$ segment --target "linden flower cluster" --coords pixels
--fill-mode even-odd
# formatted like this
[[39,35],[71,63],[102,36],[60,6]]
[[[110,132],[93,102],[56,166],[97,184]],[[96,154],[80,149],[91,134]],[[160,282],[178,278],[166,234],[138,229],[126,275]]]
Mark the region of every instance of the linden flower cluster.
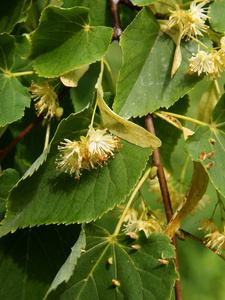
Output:
[[175,7],[176,10],[169,10],[171,14],[169,18],[168,27],[169,31],[172,26],[178,25],[179,28],[181,32],[182,38],[186,35],[191,36],[203,35],[202,32],[206,32],[206,31],[208,27],[209,26],[205,25],[205,21],[210,18],[205,14],[208,12],[208,8],[203,8],[208,1],[203,1],[198,4],[196,0],[191,3],[190,8],[189,10],[182,10],[177,4]]
[[189,68],[191,72],[197,72],[199,77],[200,76],[202,72],[209,76],[210,79],[215,79],[215,75],[220,76],[219,72],[222,72],[225,64],[225,37],[222,37],[220,41],[221,45],[221,47],[218,51],[213,49],[210,53],[206,53],[208,52],[202,50],[197,53],[198,54],[192,54],[192,56],[190,60],[189,58],[190,63]]
[[51,119],[55,114],[58,119],[62,116],[63,112],[63,108],[59,107],[59,105],[58,96],[54,90],[54,87],[50,86],[48,82],[43,82],[39,84],[35,84],[34,81],[29,89],[28,89],[32,94],[31,98],[33,98],[35,102],[36,100],[35,107],[36,111],[37,109],[37,115],[43,114],[44,118],[47,119]]
[[165,228],[166,223],[166,219],[165,214],[162,213],[160,209],[155,210],[151,210],[151,211],[146,208],[141,207],[143,208],[137,211],[133,208],[129,210],[128,211],[126,217],[125,216],[124,222],[128,221],[128,222],[125,226],[124,232],[128,234],[132,232],[138,232],[142,230],[143,230],[147,238],[153,232],[163,232]]
[[201,219],[202,225],[198,230],[203,230],[211,232],[205,235],[203,240],[207,247],[211,248],[212,249],[216,249],[216,253],[219,254],[220,254],[222,250],[225,250],[225,225],[223,229],[223,230],[218,229],[213,219],[203,219],[202,221]]
[[68,139],[64,139],[64,142],[61,142],[61,146],[58,146],[58,148],[61,153],[60,158],[56,162],[58,166],[65,172],[71,174],[69,175],[75,174],[75,178],[79,178],[83,169],[89,170],[95,168],[96,163],[101,166],[103,162],[105,163],[111,156],[115,156],[113,152],[115,148],[120,149],[118,144],[119,142],[118,138],[109,134],[106,134],[107,129],[102,130],[98,129],[96,130],[92,127],[90,127],[86,137],[82,136],[80,137],[80,141],[72,141]]

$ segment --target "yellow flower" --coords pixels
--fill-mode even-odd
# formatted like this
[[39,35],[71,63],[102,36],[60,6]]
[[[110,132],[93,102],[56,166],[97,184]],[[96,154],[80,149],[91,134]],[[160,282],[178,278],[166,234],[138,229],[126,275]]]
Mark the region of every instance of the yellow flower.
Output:
[[188,16],[187,11],[183,10],[182,11],[178,5],[175,5],[175,9],[177,10],[169,10],[171,14],[169,18],[168,26],[168,30],[169,29],[176,25],[183,27],[187,25],[188,21]]
[[197,4],[197,1],[196,0],[192,2],[190,6],[189,12],[194,16],[195,16],[195,20],[197,18],[200,20],[204,20],[204,21],[208,18],[210,18],[205,14],[208,12],[208,8],[203,8],[203,6],[204,6],[210,1],[203,1]]
[[216,253],[220,254],[222,250],[225,250],[225,233],[224,231],[222,232],[218,230],[208,234],[204,237],[204,241],[206,244],[206,246],[212,249],[217,248]]
[[218,75],[219,77],[219,72],[222,72],[222,69],[224,65],[222,54],[220,50],[218,51],[213,51],[212,54],[213,59],[214,63],[213,73]]
[[190,10],[181,10],[178,5],[175,5],[175,10],[170,10],[171,15],[170,15],[168,23],[168,28],[170,31],[170,28],[176,25],[178,25],[181,31],[182,38],[186,35],[193,35],[191,36],[203,35],[202,32],[206,32],[206,31],[208,27],[205,23],[206,19],[210,18],[205,14],[208,12],[208,8],[203,8],[208,1],[203,1],[197,5],[197,1],[193,1],[190,6]]
[[59,151],[63,153],[60,155],[61,159],[57,161],[58,167],[59,167],[64,170],[64,172],[71,174],[75,173],[75,178],[79,178],[81,174],[81,169],[83,168],[82,163],[83,158],[81,149],[79,143],[75,141],[71,141],[68,139],[64,139],[65,142],[61,142],[62,146],[58,146]]
[[[165,228],[166,222],[167,224],[165,214],[162,213],[160,209],[148,211],[147,209],[143,210],[139,210],[138,215],[136,210],[136,214],[132,213],[132,217],[126,219],[127,222],[128,220],[128,224],[124,225],[125,229],[122,230],[127,233],[134,232],[138,232],[142,230],[143,230],[147,238],[153,232],[163,232]],[[139,219],[137,219],[137,218],[139,214]],[[125,223],[125,218],[124,221]]]
[[56,160],[57,165],[65,172],[71,174],[71,175],[75,173],[75,178],[79,178],[81,174],[82,169],[90,170],[92,168],[96,168],[95,165],[98,164],[102,166],[102,162],[106,162],[111,156],[114,156],[113,150],[116,148],[120,149],[118,145],[119,141],[116,137],[106,134],[106,129],[102,130],[95,130],[91,127],[88,132],[86,137],[82,136],[80,137],[80,141],[72,141],[68,139],[64,139],[64,142],[60,142],[62,146],[58,146],[59,151],[61,152],[60,159]]
[[188,60],[191,62],[189,67],[191,72],[198,72],[199,77],[201,73],[204,72],[208,75],[208,74],[212,74],[214,69],[214,62],[212,54],[208,54],[204,51],[200,51],[196,54],[193,54],[192,58]]
[[[129,222],[137,220],[138,216],[138,212],[133,208],[129,208],[125,217],[123,221],[124,222]],[[118,205],[116,208],[122,213],[125,208],[125,205]]]
[[27,90],[33,93],[32,94],[31,98],[33,98],[35,102],[36,100],[35,106],[36,111],[37,109],[37,115],[43,114],[44,118],[48,118],[51,119],[55,114],[57,108],[59,107],[58,96],[55,92],[53,87],[48,84],[48,82],[43,82],[39,84],[36,84],[32,83],[31,87]]
[[148,238],[151,233],[154,232],[162,232],[163,230],[163,228],[156,218],[150,218],[147,220],[141,220],[143,219],[136,220],[132,220],[126,225],[124,225],[126,228],[122,230],[126,233],[131,232],[138,232],[142,230],[143,230],[147,238]]
[[96,130],[92,127],[88,130],[87,137],[87,146],[89,153],[91,157],[95,157],[97,160],[101,160],[103,161],[108,159],[110,155],[113,156],[113,152],[115,148],[118,148],[118,139],[109,134],[106,134],[107,129],[102,130],[98,129]]
[[214,232],[218,230],[218,229],[213,219],[202,219],[200,220],[201,222],[201,227],[198,228],[199,231],[200,229],[200,231],[204,229],[206,231]]
[[195,16],[189,15],[189,19],[190,21],[185,27],[183,34],[183,36],[186,35],[196,36],[199,35],[203,36],[202,32],[206,32],[209,26],[205,25],[204,21],[200,20],[199,18]]

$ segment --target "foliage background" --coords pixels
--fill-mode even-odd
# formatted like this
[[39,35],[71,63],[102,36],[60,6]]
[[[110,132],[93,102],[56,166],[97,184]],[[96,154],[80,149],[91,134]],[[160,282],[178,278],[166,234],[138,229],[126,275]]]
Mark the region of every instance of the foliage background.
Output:
[[[223,280],[224,276],[224,268],[220,258],[211,251],[194,241],[188,239],[184,242],[178,240],[178,250],[180,265],[181,277],[184,299],[200,299],[204,300],[225,299],[225,292]],[[76,226],[72,226],[70,231],[69,226],[65,229],[63,225],[57,226],[57,230],[54,225],[50,225],[48,235],[54,232],[58,232],[57,234],[61,235],[60,230],[65,237],[64,229],[66,232],[66,236],[60,246],[54,243],[54,236],[52,236],[52,243],[53,251],[56,249],[62,249],[58,252],[63,253],[63,258],[55,253],[56,256],[52,263],[54,265],[57,260],[59,265],[55,265],[56,269],[62,264],[74,242],[78,237],[79,230]],[[212,204],[203,212],[198,212],[197,216],[189,216],[186,218],[182,228],[193,233],[194,235],[201,236],[197,230],[198,224],[194,224],[201,218],[205,218],[209,216],[216,201],[216,196],[214,188],[210,185],[208,189],[207,194],[211,196],[212,200]],[[107,58],[112,68],[115,82],[122,62],[121,52],[116,41],[110,47]],[[196,107],[196,99],[199,99],[202,93],[208,84],[205,79],[199,83],[191,93],[191,101],[188,115],[195,117]],[[9,239],[8,244],[10,248],[4,249],[5,253],[12,253],[17,258],[20,251],[17,247],[17,241],[22,240],[26,230],[22,230],[10,237],[5,237],[4,241]],[[179,178],[180,171],[185,159],[184,154],[184,144],[181,139],[173,157],[173,161],[175,165],[175,176]],[[86,78],[81,79],[78,89],[74,93],[73,99],[76,112],[80,110],[89,102],[90,95],[83,97],[82,103],[79,103],[77,95],[81,96],[84,89]],[[8,274],[0,273],[0,278],[3,283],[8,282],[4,287],[13,291],[10,299],[18,299],[15,293],[16,287],[24,283],[17,280],[10,282],[11,275],[9,270]],[[114,228],[115,218],[110,211],[106,216],[96,222],[112,232]],[[23,174],[31,160],[35,160],[33,156],[27,163],[22,162],[18,157],[18,168]],[[23,265],[24,261],[33,259],[29,255],[30,247],[27,241],[26,257],[17,263]],[[109,79],[105,78],[104,87],[108,90],[113,89]],[[192,167],[190,163],[189,168],[189,172],[186,177],[186,183],[188,184],[191,174]],[[144,194],[148,195],[148,186],[146,183],[142,190]],[[46,270],[46,277],[51,283],[52,274]],[[29,232],[42,231],[42,226],[33,230],[28,229]],[[46,247],[44,242],[40,241],[39,245],[41,249]],[[46,1],[41,2],[44,7]],[[37,294],[35,299],[40,299]],[[31,289],[30,294],[34,297]],[[66,245],[64,250],[62,244]],[[1,292],[4,293],[2,286]],[[93,85],[95,84],[95,80],[93,80]],[[195,232],[192,227],[196,228]],[[19,273],[18,278],[22,275]],[[221,86],[225,80],[223,79]],[[11,161],[9,156],[8,161]]]

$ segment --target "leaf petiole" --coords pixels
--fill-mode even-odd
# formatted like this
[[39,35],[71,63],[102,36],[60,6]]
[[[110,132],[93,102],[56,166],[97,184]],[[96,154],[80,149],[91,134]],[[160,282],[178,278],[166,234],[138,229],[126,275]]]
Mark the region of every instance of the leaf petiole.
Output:
[[204,126],[208,126],[210,125],[206,123],[193,118],[182,115],[177,114],[169,112],[163,111],[157,111],[155,112],[154,113],[154,114],[159,116],[160,118],[160,114],[165,115],[176,117],[176,118],[181,119],[192,122],[199,125]]
[[25,71],[27,72],[23,72],[11,73],[12,76],[15,77],[23,76],[28,75],[32,75],[36,73],[33,71]]

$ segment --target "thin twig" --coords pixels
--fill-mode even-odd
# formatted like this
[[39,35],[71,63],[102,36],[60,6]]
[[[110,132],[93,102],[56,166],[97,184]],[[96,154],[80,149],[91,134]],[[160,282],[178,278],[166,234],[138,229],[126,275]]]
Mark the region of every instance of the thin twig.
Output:
[[115,40],[119,40],[123,32],[122,29],[119,13],[119,0],[111,0],[109,1],[110,5],[111,12],[113,27],[113,36],[112,41]]
[[[194,240],[200,243],[206,247],[206,246],[202,239],[201,239],[197,237],[182,229],[179,230],[184,234],[184,236]],[[209,249],[214,252],[214,253],[220,257],[224,260],[225,260],[225,256],[222,254],[215,251],[217,250],[207,247]]]
[[[170,197],[164,171],[161,161],[160,153],[158,148],[155,148],[152,155],[152,167],[157,165],[158,171],[157,169],[157,174],[160,186],[162,196],[165,209],[166,213],[167,221],[169,222],[173,215],[172,207],[171,204]],[[145,122],[146,128],[149,132],[155,135],[155,131],[153,122],[151,114],[148,114],[145,118]],[[177,272],[180,274],[179,271],[179,266],[177,250],[176,236],[175,235],[172,239],[172,244],[174,245],[175,249],[175,258],[174,260]],[[175,284],[175,289],[176,299],[178,300],[182,300],[182,296],[181,285],[180,280],[177,280]]]
[[4,149],[0,151],[0,163],[8,153],[9,152],[15,147],[18,142],[22,139],[38,124],[43,120],[43,116],[41,114],[40,116],[26,127],[18,136],[7,145]]

